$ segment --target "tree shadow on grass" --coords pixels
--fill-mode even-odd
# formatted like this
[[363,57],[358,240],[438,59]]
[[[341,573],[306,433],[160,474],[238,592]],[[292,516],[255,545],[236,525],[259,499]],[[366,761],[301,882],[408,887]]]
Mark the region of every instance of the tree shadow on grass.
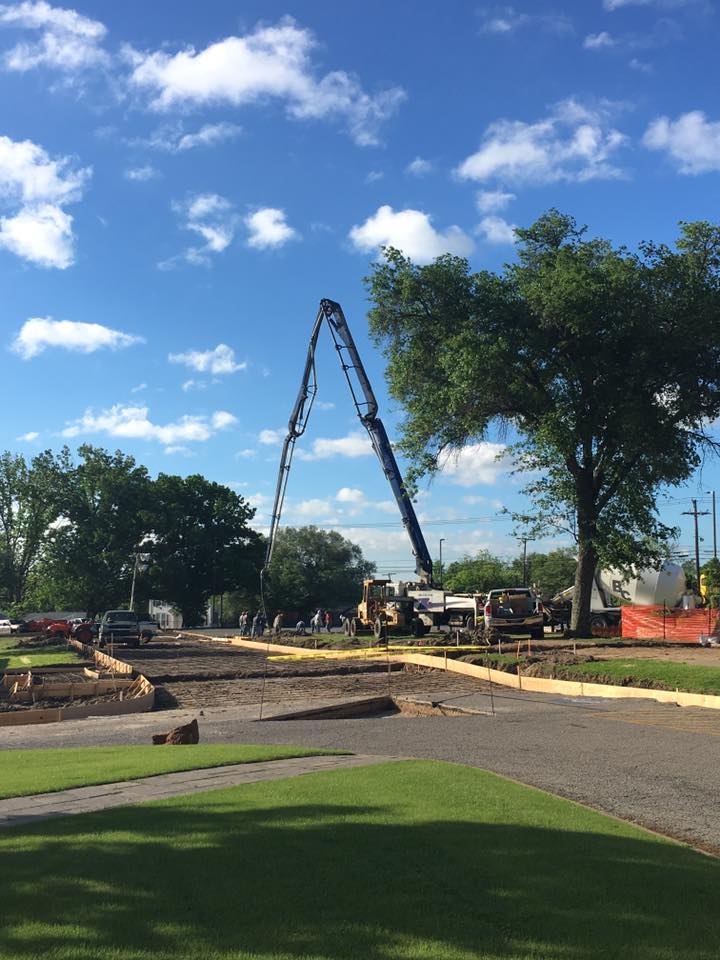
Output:
[[[331,776],[323,775],[270,784],[219,791],[174,801],[69,818],[0,834],[0,956],[16,958],[196,958],[200,957],[306,958],[433,958],[457,960],[531,957],[544,960],[634,959],[639,960],[714,960],[720,953],[720,926],[713,903],[720,874],[718,862],[655,838],[486,822],[459,814],[439,820],[404,810],[361,788],[338,800]],[[309,789],[314,802],[292,803],[294,784],[307,799]]]

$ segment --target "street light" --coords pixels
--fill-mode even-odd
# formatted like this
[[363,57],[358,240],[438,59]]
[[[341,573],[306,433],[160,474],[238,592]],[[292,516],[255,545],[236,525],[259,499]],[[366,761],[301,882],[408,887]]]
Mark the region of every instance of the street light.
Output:
[[443,585],[443,575],[442,552],[442,545],[445,541],[445,538],[440,538],[439,543],[439,581],[441,589]]

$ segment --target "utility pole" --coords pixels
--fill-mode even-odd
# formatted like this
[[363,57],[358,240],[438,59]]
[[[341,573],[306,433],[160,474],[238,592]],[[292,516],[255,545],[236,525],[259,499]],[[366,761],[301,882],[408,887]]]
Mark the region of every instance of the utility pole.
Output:
[[442,552],[442,545],[444,541],[445,543],[445,538],[440,538],[439,543],[439,584],[442,589],[443,583],[443,575]]
[[700,590],[700,572],[699,543],[698,516],[710,515],[708,511],[698,511],[696,498],[691,500],[693,508],[691,511],[684,511],[682,515],[690,515],[694,517],[694,537],[695,557],[696,583],[695,587],[698,594]]
[[134,610],[134,601],[136,577],[137,571],[146,572],[149,566],[150,554],[135,552],[134,557],[133,574],[132,579],[130,605],[130,610]]
[[523,554],[522,558],[523,566],[523,586],[527,588],[527,543],[535,538],[523,537],[519,538],[519,539],[523,546]]
[[714,489],[711,493],[712,497],[712,512],[713,534],[713,556],[717,561],[717,538],[716,515],[716,501],[715,492]]

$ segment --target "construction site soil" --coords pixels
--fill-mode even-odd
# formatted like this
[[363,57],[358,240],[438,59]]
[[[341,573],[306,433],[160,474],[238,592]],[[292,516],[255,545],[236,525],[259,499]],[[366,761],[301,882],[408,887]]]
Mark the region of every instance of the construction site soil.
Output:
[[478,692],[484,685],[475,680],[428,669],[406,667],[373,659],[350,662],[307,660],[277,662],[266,658],[264,654],[208,641],[198,641],[183,638],[171,641],[163,639],[135,649],[123,649],[121,656],[156,686],[156,709],[194,708],[265,703],[292,707],[295,702],[381,695],[398,696],[438,691],[464,693]]

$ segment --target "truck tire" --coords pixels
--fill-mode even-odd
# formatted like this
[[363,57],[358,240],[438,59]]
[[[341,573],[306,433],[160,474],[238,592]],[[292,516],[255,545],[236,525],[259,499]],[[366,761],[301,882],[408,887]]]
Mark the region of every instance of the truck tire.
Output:
[[358,633],[358,625],[357,618],[354,617],[349,620],[349,635],[352,637],[356,637]]
[[608,624],[604,615],[600,614],[596,614],[591,616],[590,620],[590,624],[592,629],[602,629],[606,628]]
[[476,619],[474,614],[468,614],[464,619],[464,625],[466,629],[474,629],[476,625]]
[[343,625],[343,631],[346,636],[351,636],[351,618],[345,618]]
[[379,618],[377,618],[374,623],[373,628],[374,635],[377,641],[387,640],[387,627],[384,621]]

